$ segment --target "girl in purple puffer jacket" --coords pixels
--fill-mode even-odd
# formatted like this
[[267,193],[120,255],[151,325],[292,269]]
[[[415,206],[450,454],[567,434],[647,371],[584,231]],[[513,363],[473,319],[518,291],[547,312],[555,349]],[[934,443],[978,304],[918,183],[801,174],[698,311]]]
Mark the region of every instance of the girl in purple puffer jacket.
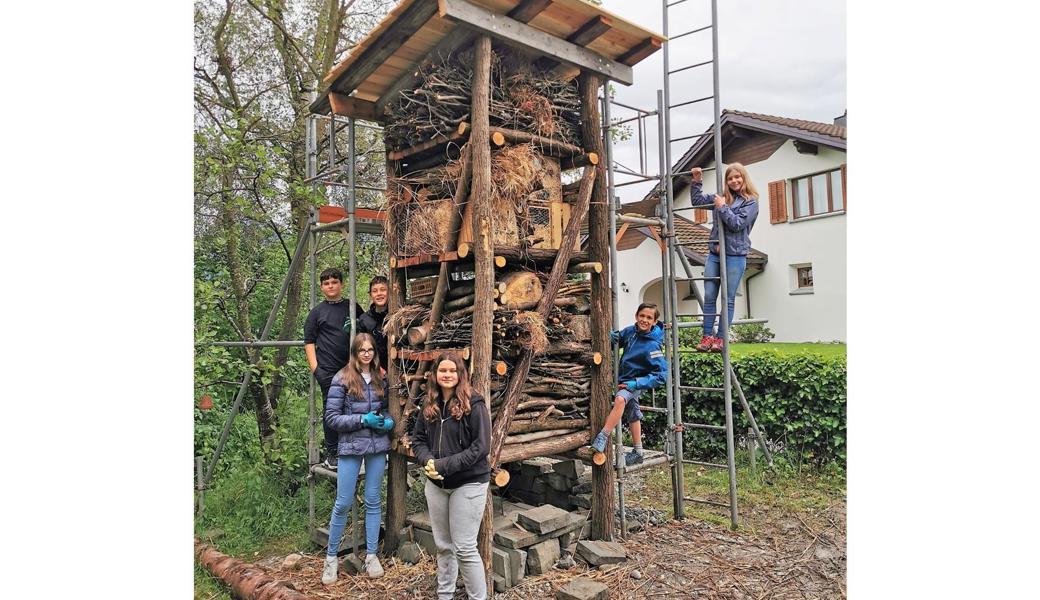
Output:
[[382,514],[381,489],[390,442],[389,435],[394,423],[387,410],[387,385],[382,375],[374,338],[369,334],[362,333],[355,336],[350,349],[350,357],[346,366],[333,377],[325,408],[324,421],[327,426],[338,433],[337,495],[330,521],[328,548],[321,582],[327,585],[336,582],[338,567],[337,553],[348,513],[351,507],[362,461],[365,465],[365,523],[367,554],[365,561],[365,570],[370,578],[381,577],[384,573],[376,555]]

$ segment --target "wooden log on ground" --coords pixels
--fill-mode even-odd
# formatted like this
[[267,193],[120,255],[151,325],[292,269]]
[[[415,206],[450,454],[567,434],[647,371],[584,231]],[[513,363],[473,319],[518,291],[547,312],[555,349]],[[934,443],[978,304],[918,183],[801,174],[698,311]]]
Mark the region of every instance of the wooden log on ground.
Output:
[[584,462],[600,466],[606,464],[607,458],[604,453],[595,452],[590,446],[584,446],[570,451],[559,453],[558,456],[565,458],[569,458],[581,460]]
[[231,557],[220,552],[210,545],[202,543],[195,537],[195,556],[199,564],[229,587],[234,597],[240,600],[307,600],[311,597],[282,582],[255,565]]
[[523,444],[515,444],[507,447],[503,447],[499,456],[499,464],[504,464],[534,457],[551,455],[573,450],[588,445],[591,439],[590,431],[578,431],[567,435],[554,437]]

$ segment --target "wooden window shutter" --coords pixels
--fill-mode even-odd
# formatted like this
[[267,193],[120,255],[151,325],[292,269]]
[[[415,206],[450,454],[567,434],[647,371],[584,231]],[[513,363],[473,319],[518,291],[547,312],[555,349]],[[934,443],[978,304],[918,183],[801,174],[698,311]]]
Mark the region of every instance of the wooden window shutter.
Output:
[[843,164],[841,167],[841,183],[842,187],[843,209],[847,211],[848,205],[847,191],[846,178],[846,172],[847,164]]
[[705,209],[694,209],[694,224],[703,224],[707,223],[708,217],[708,211]]
[[781,223],[788,222],[786,198],[786,180],[780,180],[768,183],[770,218],[770,223]]

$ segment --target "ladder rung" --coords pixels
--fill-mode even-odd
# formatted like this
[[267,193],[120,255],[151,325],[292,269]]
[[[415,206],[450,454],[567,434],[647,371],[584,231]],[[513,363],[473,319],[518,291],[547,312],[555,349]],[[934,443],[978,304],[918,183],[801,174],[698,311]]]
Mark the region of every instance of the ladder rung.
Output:
[[[681,72],[690,69],[714,63],[713,59],[699,63],[690,65],[673,70],[668,72],[669,75]],[[675,39],[674,37],[670,39]]]
[[669,42],[679,38],[712,28],[713,25],[709,24],[709,25],[693,30],[672,36],[669,36]]
[[690,464],[708,467],[722,469],[728,469],[728,465],[722,464],[691,460],[687,459],[683,459],[682,463],[686,464]]
[[674,281],[679,282],[704,281],[709,281],[720,280],[722,277],[684,277],[680,278],[675,278]]
[[673,2],[667,4],[667,7],[671,7],[682,3],[686,1],[687,0],[677,0]]
[[680,103],[668,106],[668,108],[672,109],[699,102],[715,98],[714,95],[701,98]]
[[729,504],[710,500],[690,497],[684,497],[683,500],[689,502],[694,502],[706,504],[726,508],[732,508]]
[[702,429],[718,430],[722,431],[726,430],[724,426],[707,424],[695,423],[682,423],[683,427],[688,427]]
[[703,391],[720,392],[724,391],[724,388],[718,387],[708,387],[690,386],[686,386],[680,385],[679,388],[682,391]]
[[640,410],[644,412],[663,413],[667,413],[669,409],[649,406],[639,406]]

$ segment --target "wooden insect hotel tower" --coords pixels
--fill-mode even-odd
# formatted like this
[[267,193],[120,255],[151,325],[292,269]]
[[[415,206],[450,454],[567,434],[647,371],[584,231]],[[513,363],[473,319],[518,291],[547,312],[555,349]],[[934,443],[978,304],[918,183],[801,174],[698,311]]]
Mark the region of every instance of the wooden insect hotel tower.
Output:
[[[387,177],[385,236],[389,258],[390,300],[387,321],[391,413],[396,422],[389,468],[385,550],[393,552],[405,522],[406,470],[411,454],[408,437],[431,367],[439,354],[449,348],[468,359],[474,390],[489,399],[493,420],[490,460],[495,484],[507,484],[506,464],[535,457],[563,455],[592,461],[591,434],[603,427],[615,388],[611,363],[610,209],[603,161],[604,130],[600,102],[609,82],[632,85],[632,66],[662,47],[663,38],[581,0],[404,0],[329,73],[311,111],[379,123],[383,126]],[[613,539],[614,473],[609,463],[592,467],[591,539]],[[491,497],[481,532],[482,555],[490,552]]]

